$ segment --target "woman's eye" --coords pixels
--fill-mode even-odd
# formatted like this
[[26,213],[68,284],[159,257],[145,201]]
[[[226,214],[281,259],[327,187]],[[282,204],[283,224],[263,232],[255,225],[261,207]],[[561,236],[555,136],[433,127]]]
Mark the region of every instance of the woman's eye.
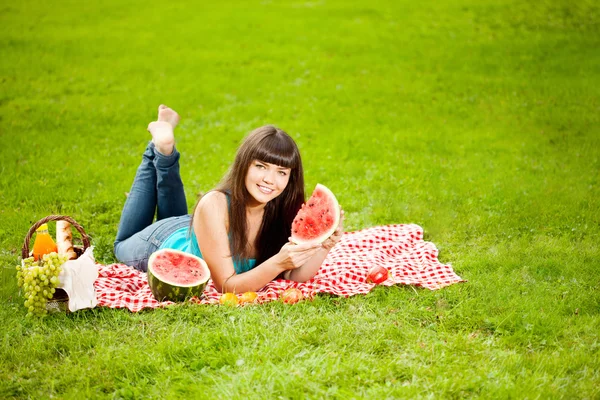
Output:
[[256,167],[260,169],[266,168],[263,166],[265,165],[260,164],[256,164]]
[[280,175],[282,176],[286,176],[287,174],[287,172],[283,171],[279,171]]

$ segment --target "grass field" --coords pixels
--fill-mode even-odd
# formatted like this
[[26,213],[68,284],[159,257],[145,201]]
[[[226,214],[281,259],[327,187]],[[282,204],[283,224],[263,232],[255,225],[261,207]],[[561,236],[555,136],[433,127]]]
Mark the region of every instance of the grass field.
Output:
[[[239,1],[201,2],[165,1],[45,2],[24,0],[0,5],[0,77],[0,244],[1,288],[0,398],[360,398],[600,398],[600,50],[600,7],[596,1],[435,1]],[[182,118],[177,134],[188,203],[193,206],[197,194],[212,189],[226,170],[242,137],[254,127],[273,122],[295,137],[302,152],[308,191],[319,181],[332,189],[345,209],[347,231],[389,223],[418,223],[440,250],[440,259],[468,281],[435,292],[407,287],[378,288],[368,295],[349,298],[321,297],[291,307],[276,303],[238,309],[187,305],[133,314],[125,310],[98,309],[28,320],[17,289],[14,270],[25,233],[34,221],[53,213],[69,214],[84,226],[93,239],[97,260],[113,263],[112,246],[121,209],[149,135],[145,129],[161,102],[179,111]]]

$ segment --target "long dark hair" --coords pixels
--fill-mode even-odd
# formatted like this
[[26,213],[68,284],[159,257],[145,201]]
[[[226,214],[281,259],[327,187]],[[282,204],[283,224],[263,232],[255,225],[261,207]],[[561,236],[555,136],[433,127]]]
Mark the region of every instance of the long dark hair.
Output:
[[293,139],[284,131],[272,125],[268,125],[256,129],[247,136],[238,149],[234,162],[227,173],[214,190],[222,192],[230,196],[229,219],[230,248],[235,262],[242,262],[249,258],[249,246],[247,234],[246,205],[250,200],[251,196],[247,190],[245,183],[246,176],[251,163],[256,160],[291,169],[287,186],[279,196],[266,204],[261,225],[257,235],[255,246],[257,251],[256,266],[277,253],[286,242],[291,234],[291,224],[296,214],[305,200],[303,169],[300,154],[297,146]]

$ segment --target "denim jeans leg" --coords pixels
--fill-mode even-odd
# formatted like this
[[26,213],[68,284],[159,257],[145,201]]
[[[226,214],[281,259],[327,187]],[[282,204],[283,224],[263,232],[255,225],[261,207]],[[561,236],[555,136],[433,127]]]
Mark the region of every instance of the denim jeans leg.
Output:
[[141,231],[148,226],[152,224],[156,210],[157,200],[157,178],[156,169],[154,165],[154,144],[150,141],[143,155],[141,163],[137,170],[136,175],[122,212],[117,233],[115,244],[130,237],[134,234]]
[[118,261],[141,271],[146,272],[147,268],[148,259],[151,254],[158,249],[158,246],[149,239],[156,228],[152,224],[143,230],[134,234],[128,238],[120,241],[116,241],[114,247],[114,252]]
[[[187,213],[187,204],[179,169],[180,155],[175,148],[171,155],[165,156],[156,150],[154,144],[150,141],[143,155],[141,164],[138,169],[131,189],[123,209],[114,246],[114,253],[119,261],[142,271],[146,271],[148,258],[176,228],[189,224],[189,217]],[[157,221],[153,223],[155,214],[157,214]]]
[[179,228],[185,227],[189,226],[191,216],[187,215],[168,218],[158,221],[139,232],[124,240],[116,242],[115,247],[115,255],[120,262],[139,270],[146,272],[149,258],[152,253],[159,249],[164,240]]
[[166,218],[185,215],[188,213],[185,193],[183,183],[181,179],[179,163],[180,154],[175,148],[170,156],[165,156],[154,149],[154,156],[153,163],[156,170],[156,174],[157,180],[156,184],[157,196],[157,221]]

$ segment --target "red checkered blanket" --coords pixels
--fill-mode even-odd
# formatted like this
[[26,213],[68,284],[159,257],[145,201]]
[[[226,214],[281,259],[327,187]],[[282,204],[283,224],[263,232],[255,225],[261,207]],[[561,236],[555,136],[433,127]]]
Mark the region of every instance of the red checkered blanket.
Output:
[[[287,288],[295,287],[301,290],[305,297],[310,298],[319,293],[326,293],[344,297],[368,293],[376,285],[367,282],[368,269],[376,265],[383,265],[390,273],[390,277],[380,285],[389,286],[397,284],[413,285],[435,290],[462,281],[449,264],[442,264],[437,260],[438,250],[433,243],[424,241],[422,228],[414,224],[381,226],[345,233],[339,243],[332,249],[315,277],[309,281],[301,283],[280,279],[270,282],[258,292],[258,302],[266,302],[278,299],[280,294]],[[114,308],[127,308],[133,312],[146,308],[154,308],[172,304],[171,302],[159,302],[154,299],[147,282],[146,274],[122,264],[114,264],[99,267],[99,276],[95,283],[98,305]],[[208,304],[219,303],[220,294],[210,280],[201,298],[192,300],[199,303]]]

